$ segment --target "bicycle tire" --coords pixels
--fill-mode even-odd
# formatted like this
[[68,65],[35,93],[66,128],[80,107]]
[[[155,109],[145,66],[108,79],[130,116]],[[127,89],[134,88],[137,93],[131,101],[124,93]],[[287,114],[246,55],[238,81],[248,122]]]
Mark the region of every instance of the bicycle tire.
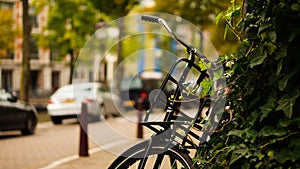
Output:
[[[176,147],[169,148],[168,147],[166,151],[166,146],[161,144],[151,144],[151,147],[149,151],[149,155],[145,158],[144,156],[146,149],[146,148],[149,143],[149,141],[144,141],[130,148],[124,152],[124,153],[117,157],[114,162],[110,165],[108,169],[133,169],[131,168],[139,169],[162,168],[160,169],[168,168],[166,169],[175,168],[184,168],[191,169],[193,163],[191,158],[187,154]],[[142,159],[144,163],[143,168],[139,166],[142,161]],[[161,161],[159,161],[159,157],[162,157]]]

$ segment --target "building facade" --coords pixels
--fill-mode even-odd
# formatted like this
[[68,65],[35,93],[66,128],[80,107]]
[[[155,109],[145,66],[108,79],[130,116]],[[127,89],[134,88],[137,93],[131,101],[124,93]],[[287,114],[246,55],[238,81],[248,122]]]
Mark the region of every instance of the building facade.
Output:
[[[40,48],[38,47],[34,38],[34,35],[39,33],[46,27],[48,11],[47,7],[43,8],[38,15],[34,15],[34,9],[30,6],[29,12],[31,20],[32,28],[30,43],[31,48],[30,51],[30,60],[31,78],[29,79],[31,84],[31,97],[41,97],[44,95],[48,95],[59,87],[68,83],[69,77],[70,75],[68,59],[60,61],[56,61],[57,54],[49,48]],[[19,91],[20,87],[22,55],[22,42],[23,40],[22,35],[17,34],[15,37],[14,44],[14,51],[6,54],[5,56],[1,56],[0,61],[0,88],[3,88],[8,91]],[[12,18],[14,22],[13,28],[22,29],[22,0],[0,0],[0,10],[8,10],[12,12]]]

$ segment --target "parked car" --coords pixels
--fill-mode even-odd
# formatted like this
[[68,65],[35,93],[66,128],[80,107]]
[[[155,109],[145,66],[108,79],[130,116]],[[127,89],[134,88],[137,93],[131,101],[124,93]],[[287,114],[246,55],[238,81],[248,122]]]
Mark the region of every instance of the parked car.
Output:
[[124,108],[129,109],[137,108],[137,103],[140,98],[143,98],[144,102],[143,103],[143,109],[147,110],[150,106],[149,95],[153,89],[159,89],[162,82],[162,76],[154,76],[156,75],[151,76],[151,74],[146,76],[142,74],[143,75],[138,75],[131,77],[126,77],[122,79],[121,84],[121,96]]
[[[121,84],[121,97],[123,105],[124,108],[128,110],[131,109],[137,109],[137,103],[140,98],[143,98],[144,102],[143,103],[143,108],[144,110],[148,110],[150,108],[151,104],[154,100],[152,100],[151,95],[152,93],[152,97],[156,95],[159,91],[160,87],[163,82],[163,75],[160,73],[146,72],[142,73],[142,74],[130,77],[126,77],[122,79]],[[160,97],[160,102],[157,102],[155,109],[156,108],[160,108],[165,109],[166,104],[167,100],[174,92],[176,88],[174,83],[168,82],[165,87],[161,96]]]
[[74,118],[81,114],[81,108],[82,102],[87,102],[88,115],[96,117],[100,119],[104,116],[104,117],[113,116],[119,116],[120,114],[119,110],[121,111],[117,105],[120,101],[119,97],[111,93],[107,85],[100,83],[95,83],[90,82],[86,83],[83,83],[67,85],[60,88],[51,96],[49,101],[47,105],[47,110],[49,115],[51,119],[54,124],[61,124],[63,119]]
[[27,135],[32,134],[36,131],[35,130],[38,120],[38,117],[36,108],[34,106],[24,102],[18,101],[17,97],[14,96],[2,89],[1,91],[0,89],[0,131],[19,130],[20,130],[23,135]]

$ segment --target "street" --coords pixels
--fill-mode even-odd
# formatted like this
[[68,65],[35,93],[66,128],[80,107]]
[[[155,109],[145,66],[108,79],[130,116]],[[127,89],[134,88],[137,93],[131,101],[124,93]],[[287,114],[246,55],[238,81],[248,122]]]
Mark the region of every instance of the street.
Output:
[[[15,168],[30,169],[55,168],[60,166],[53,166],[53,162],[70,157],[73,158],[78,156],[79,148],[79,142],[80,128],[78,123],[74,120],[70,119],[61,125],[54,125],[50,122],[39,123],[35,135],[23,136],[17,131],[7,132],[0,132],[0,157],[1,161],[0,165],[0,169],[17,169]],[[110,118],[104,121],[92,123],[88,125],[89,141],[89,149],[96,150],[97,152],[102,151],[105,157],[101,157],[98,164],[102,164],[100,160],[104,160],[103,165],[109,165],[112,160],[116,157],[116,154],[122,152],[128,147],[141,140],[136,139],[136,123],[121,117],[119,118]],[[104,168],[108,166],[99,166],[99,168]]]

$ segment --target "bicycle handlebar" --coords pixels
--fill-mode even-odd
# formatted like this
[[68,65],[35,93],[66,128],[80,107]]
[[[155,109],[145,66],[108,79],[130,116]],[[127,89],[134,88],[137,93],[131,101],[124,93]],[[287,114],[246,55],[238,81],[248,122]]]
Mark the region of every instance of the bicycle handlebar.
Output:
[[164,19],[154,16],[144,15],[141,16],[141,17],[142,22],[143,21],[144,21],[156,23],[162,24],[168,32],[174,39],[180,43],[185,47],[186,47],[188,51],[193,51],[195,55],[199,57],[200,58],[205,58],[206,60],[206,57],[198,51],[192,46],[183,41],[180,37],[178,37],[176,33],[172,31],[172,30]]
[[141,18],[141,20],[146,21],[158,23],[160,22],[158,20],[160,19],[158,17],[150,16],[142,15]]

